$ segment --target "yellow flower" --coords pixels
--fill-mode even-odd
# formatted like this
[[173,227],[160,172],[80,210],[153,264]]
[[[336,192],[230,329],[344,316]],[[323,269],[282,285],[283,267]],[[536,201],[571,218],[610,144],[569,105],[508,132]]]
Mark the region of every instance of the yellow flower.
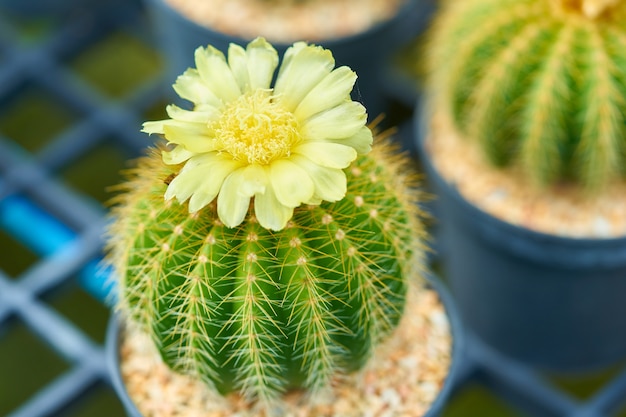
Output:
[[196,68],[190,68],[175,81],[174,88],[178,95],[194,103],[193,110],[186,110],[171,104],[166,108],[170,119],[144,123],[144,132],[162,134],[170,146],[163,154],[166,164],[185,164],[169,185],[165,194],[165,199],[176,198],[181,204],[189,199],[189,212],[196,212],[217,198],[218,217],[227,227],[235,227],[242,222],[254,197],[254,214],[263,227],[274,230],[281,230],[293,214],[294,208],[302,204],[319,204],[323,201],[338,201],[346,194],[346,177],[344,171],[358,155],[370,151],[372,134],[366,123],[367,115],[364,107],[349,97],[357,75],[346,66],[335,68],[332,53],[318,46],[297,42],[286,51],[273,88],[271,83],[279,61],[277,51],[263,38],[256,38],[244,48],[231,43],[227,60],[223,53],[211,46],[195,50]]

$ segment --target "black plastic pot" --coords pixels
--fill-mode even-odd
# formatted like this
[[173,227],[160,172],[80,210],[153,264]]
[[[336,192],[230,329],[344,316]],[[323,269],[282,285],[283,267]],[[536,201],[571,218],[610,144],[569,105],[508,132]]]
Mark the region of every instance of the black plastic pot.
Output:
[[[436,417],[440,416],[453,391],[464,377],[466,361],[466,339],[459,316],[451,296],[443,284],[436,278],[428,276],[428,281],[438,294],[446,310],[449,322],[453,342],[451,360],[451,364],[448,375],[437,397],[429,410],[423,417]],[[107,330],[106,347],[107,364],[111,377],[113,387],[121,401],[129,417],[142,417],[126,390],[120,370],[120,358],[119,353],[121,325],[118,316],[112,315]]]
[[135,405],[127,391],[122,376],[120,366],[120,333],[122,328],[119,317],[115,314],[112,314],[107,327],[107,331],[105,345],[107,364],[111,380],[112,387],[120,400],[128,417],[143,417]]
[[438,197],[434,212],[438,220],[439,246],[443,248],[442,262],[464,324],[490,345],[510,357],[540,369],[570,372],[593,370],[626,359],[626,237],[606,239],[581,239],[562,237],[532,231],[502,221],[477,208],[462,197],[457,190],[442,178],[432,164],[425,142],[428,114],[419,102],[415,115],[415,132],[419,154],[430,185]]
[[[407,0],[396,16],[371,28],[364,32],[355,35],[316,42],[332,51],[338,65],[348,65],[359,75],[352,99],[364,102],[371,119],[387,109],[383,78],[388,72],[385,67],[390,64],[392,54],[422,31],[435,8],[435,0]],[[189,67],[194,67],[193,52],[199,46],[212,45],[225,53],[230,43],[245,45],[251,40],[227,35],[202,26],[187,18],[167,4],[166,0],[144,0],[149,11],[162,48],[167,61],[167,81],[171,83],[180,74]],[[271,42],[281,56],[292,43],[284,44]]]

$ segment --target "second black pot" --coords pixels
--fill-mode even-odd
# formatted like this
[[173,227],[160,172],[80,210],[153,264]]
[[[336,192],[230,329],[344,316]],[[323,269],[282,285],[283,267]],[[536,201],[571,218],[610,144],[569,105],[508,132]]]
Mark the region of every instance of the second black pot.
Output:
[[465,325],[487,343],[501,352],[521,362],[547,370],[574,372],[597,369],[626,359],[626,237],[603,239],[581,239],[556,236],[532,231],[501,221],[472,205],[438,173],[431,160],[425,141],[427,134],[427,111],[420,102],[415,115],[415,132],[419,155],[429,182],[437,198],[435,212],[439,224],[438,243],[442,250],[442,260],[453,296]]
[[[435,0],[407,0],[394,17],[378,24],[364,32],[349,36],[322,41],[314,42],[331,50],[336,60],[336,66],[346,65],[356,72],[358,77],[353,96],[355,100],[363,102],[371,118],[375,118],[378,114],[388,109],[383,79],[390,72],[386,70],[391,63],[392,56],[403,45],[409,42],[424,29],[435,7]],[[189,67],[193,67],[194,50],[200,46],[205,46],[209,44],[226,53],[230,42],[244,46],[251,40],[228,35],[200,25],[189,19],[173,8],[164,0],[144,0],[151,17],[166,59],[167,71],[166,81],[170,84]],[[272,43],[281,57],[292,43]],[[414,88],[411,84],[406,88]]]

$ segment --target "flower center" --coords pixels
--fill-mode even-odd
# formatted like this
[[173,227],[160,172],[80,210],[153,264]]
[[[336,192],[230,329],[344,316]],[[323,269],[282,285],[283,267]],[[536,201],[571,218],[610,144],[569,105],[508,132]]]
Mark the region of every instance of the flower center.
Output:
[[275,159],[288,156],[294,144],[301,140],[298,122],[292,113],[284,109],[278,101],[271,94],[271,90],[258,90],[242,95],[235,101],[228,103],[220,118],[210,123],[209,127],[215,134],[214,138],[217,150],[230,153],[235,160],[250,163],[268,164]]

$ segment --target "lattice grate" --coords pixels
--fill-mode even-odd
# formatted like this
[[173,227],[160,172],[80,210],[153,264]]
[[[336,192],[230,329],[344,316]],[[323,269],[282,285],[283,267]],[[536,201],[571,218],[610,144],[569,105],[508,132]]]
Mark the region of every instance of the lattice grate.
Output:
[[[139,155],[149,141],[138,130],[143,120],[163,118],[164,103],[169,101],[170,88],[161,79],[162,60],[154,42],[145,11],[136,0],[56,0],[57,6],[42,13],[20,10],[16,7],[42,7],[47,2],[0,0],[0,414],[14,417],[65,416],[123,416],[121,405],[110,389],[102,347],[108,310],[104,302],[108,294],[107,271],[100,269],[106,209],[103,203],[110,195],[103,190],[119,181],[119,172],[129,158]],[[579,417],[626,416],[626,372],[620,367],[583,378],[549,377],[515,365],[471,338],[463,379],[444,416],[556,416]]]

